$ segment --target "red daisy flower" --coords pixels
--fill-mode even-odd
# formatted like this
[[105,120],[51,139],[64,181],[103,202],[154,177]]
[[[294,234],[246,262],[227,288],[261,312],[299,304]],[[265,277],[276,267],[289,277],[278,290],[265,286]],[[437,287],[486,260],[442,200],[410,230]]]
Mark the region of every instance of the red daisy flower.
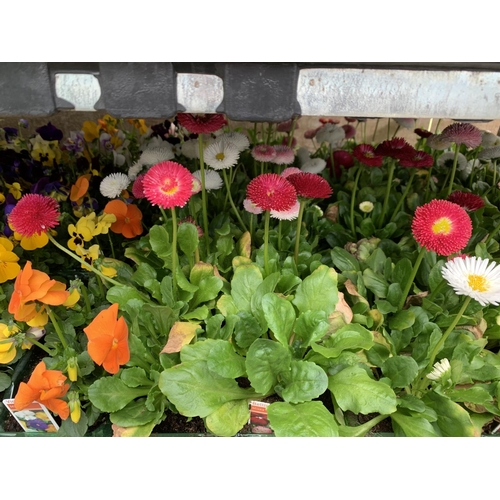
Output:
[[276,156],[270,161],[273,163],[279,165],[288,165],[293,163],[295,156],[294,151],[289,147],[285,145],[275,145],[274,148],[276,152]]
[[298,196],[305,198],[329,198],[333,192],[331,187],[327,181],[324,178],[317,174],[302,172],[302,173],[290,175],[288,179],[293,186],[294,186]]
[[354,164],[354,160],[352,156],[348,151],[342,150],[337,150],[333,152],[334,163],[336,166],[338,165],[343,167],[347,169],[351,168]]
[[[285,136],[286,137],[283,137],[281,144],[285,146],[288,146],[289,138]],[[294,148],[297,146],[297,141],[295,137],[293,137],[291,147]]]
[[185,113],[179,113],[177,116],[178,123],[185,128],[191,133],[199,134],[204,133],[208,134],[216,131],[223,127],[227,122],[223,114],[205,114],[207,115],[199,114],[200,115]]
[[30,237],[36,234],[39,235],[47,232],[59,224],[59,205],[57,201],[50,197],[37,194],[26,194],[18,202],[9,215],[9,222],[15,231],[25,237]]
[[472,233],[472,222],[466,211],[458,205],[446,200],[432,200],[431,202],[417,208],[412,223],[412,230],[415,240],[429,251],[433,251],[440,255],[446,256],[460,251],[467,245]]
[[480,145],[482,141],[482,132],[470,123],[453,123],[444,129],[441,135],[445,139],[458,145],[463,144],[470,148],[474,148]]
[[193,176],[189,170],[183,166],[173,161],[164,161],[155,165],[146,173],[142,182],[145,197],[150,201],[152,205],[157,205],[163,208],[183,207],[192,195],[193,183]]
[[345,139],[349,139],[355,136],[356,132],[356,128],[349,124],[347,124],[342,126],[345,132]]
[[133,196],[137,199],[140,199],[145,197],[143,185],[143,180],[146,174],[139,174],[133,184],[132,188],[132,192]]
[[355,147],[353,151],[353,155],[357,160],[366,165],[372,167],[378,167],[382,166],[383,160],[383,156],[376,155],[374,147],[368,144],[360,144]]
[[484,206],[484,200],[479,196],[475,194],[466,192],[456,191],[451,193],[447,199],[449,202],[455,203],[463,208],[468,211],[474,211],[479,209]]
[[384,141],[376,147],[375,152],[376,155],[394,158],[401,159],[413,156],[415,150],[407,141],[402,138],[397,137],[388,141]]
[[264,162],[268,162],[272,160],[276,157],[276,149],[272,146],[261,144],[263,145],[257,145],[252,149],[251,154],[254,159],[258,161]]
[[286,178],[294,174],[303,172],[298,168],[296,167],[289,167],[285,169],[284,170],[281,174],[282,177]]
[[340,120],[339,119],[329,118],[319,118],[319,122],[323,124],[323,125],[328,123],[335,124],[339,124],[340,122]]
[[[290,119],[284,122],[279,123],[277,126],[277,131],[280,132],[289,132],[292,130],[293,118]],[[299,125],[296,121],[294,130],[297,130],[299,127]]]
[[423,151],[416,151],[412,157],[401,159],[399,161],[400,166],[409,168],[411,167],[418,168],[431,167],[434,161],[433,157],[427,153]]
[[316,127],[318,128],[307,130],[304,134],[304,138],[307,139],[312,139],[316,136],[317,132],[323,127]]
[[418,128],[414,129],[414,131],[418,136],[422,138],[427,138],[434,134],[433,133],[427,130],[421,128]]
[[357,121],[357,118],[351,117],[345,117],[345,120],[349,123],[353,123]]
[[258,176],[251,181],[247,187],[247,198],[254,204],[263,210],[269,210],[286,211],[293,207],[297,199],[296,191],[293,185],[286,179],[278,174],[270,173],[266,173]]

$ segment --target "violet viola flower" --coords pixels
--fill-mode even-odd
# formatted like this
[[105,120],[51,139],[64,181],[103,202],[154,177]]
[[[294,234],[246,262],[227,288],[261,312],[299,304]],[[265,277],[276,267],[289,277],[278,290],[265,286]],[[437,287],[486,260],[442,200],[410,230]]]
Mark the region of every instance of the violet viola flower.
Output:
[[111,135],[107,133],[101,133],[100,137],[100,141],[101,147],[107,151],[111,151],[114,149],[113,145],[110,141],[111,139]]
[[5,138],[7,142],[8,143],[12,143],[14,138],[18,137],[18,129],[10,127],[4,127],[3,129],[5,133]]
[[4,208],[4,214],[3,218],[4,226],[3,234],[7,237],[12,236],[14,232],[10,229],[8,223],[8,217],[15,206],[17,202],[13,196],[10,192],[6,197]]
[[75,153],[79,153],[83,152],[84,148],[84,137],[82,132],[76,132],[72,131],[69,138],[64,142],[63,146],[65,150]]
[[63,137],[63,132],[50,123],[49,121],[48,124],[44,126],[37,128],[36,131],[42,138],[43,140],[50,141],[60,141]]

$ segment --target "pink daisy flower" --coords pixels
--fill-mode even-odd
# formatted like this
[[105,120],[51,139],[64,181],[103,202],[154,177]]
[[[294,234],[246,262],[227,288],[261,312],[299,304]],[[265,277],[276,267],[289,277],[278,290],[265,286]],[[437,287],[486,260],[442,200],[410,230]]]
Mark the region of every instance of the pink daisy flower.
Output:
[[273,163],[279,165],[288,165],[293,163],[295,156],[295,154],[293,150],[287,146],[283,145],[275,145],[274,148],[276,152],[276,157],[270,161]]
[[286,178],[294,174],[303,172],[298,168],[296,167],[287,167],[289,168],[285,168],[283,172],[282,171],[281,176]]
[[143,181],[143,188],[145,196],[152,205],[157,205],[164,209],[176,207],[183,207],[187,202],[191,196],[193,191],[193,176],[190,171],[183,166],[173,161],[165,161],[153,166],[145,175]]
[[223,127],[227,123],[223,114],[202,114],[178,113],[177,116],[178,123],[185,128],[191,133],[200,134],[208,134],[216,131]]
[[291,175],[287,178],[293,186],[294,186],[298,196],[305,198],[329,198],[333,192],[331,187],[328,182],[324,178],[317,174],[302,172],[300,173]]
[[349,123],[353,123],[357,121],[357,118],[351,117],[345,117],[345,120]]
[[297,199],[296,191],[293,185],[286,179],[277,174],[271,173],[266,173],[258,176],[251,181],[247,187],[247,197],[250,201],[263,210],[269,210],[286,211],[293,207]]
[[345,139],[349,139],[355,136],[356,132],[356,128],[349,124],[346,124],[341,127],[344,129],[345,133]]
[[455,143],[459,145],[463,144],[470,148],[474,148],[480,145],[482,141],[482,132],[476,127],[469,123],[453,123],[444,129],[441,136],[447,140]]
[[144,190],[143,186],[143,182],[142,182],[146,174],[144,173],[139,175],[138,175],[132,186],[132,192],[133,196],[137,199],[145,198]]
[[249,199],[247,198],[243,201],[243,205],[246,211],[255,215],[259,215],[264,211]]
[[445,137],[442,136],[442,134],[431,134],[427,139],[427,145],[431,148],[435,150],[444,150],[450,148],[452,144],[452,141],[451,141]]
[[460,206],[469,212],[477,210],[484,207],[484,200],[479,196],[475,194],[471,193],[458,191],[454,191],[448,196],[447,200]]
[[439,255],[447,256],[460,251],[467,245],[472,233],[472,223],[470,218],[466,211],[458,205],[446,200],[432,200],[431,202],[417,208],[412,223],[412,229],[413,235],[418,244],[430,251],[434,251]]
[[25,237],[29,237],[47,232],[59,224],[59,205],[57,201],[50,197],[37,194],[25,194],[18,202],[11,212],[8,219],[9,223],[17,233]]
[[337,150],[333,152],[334,164],[340,166],[341,166],[347,169],[351,168],[354,164],[354,160],[352,156],[348,151],[342,150]]
[[360,144],[355,147],[353,151],[353,156],[360,162],[368,166],[373,167],[378,167],[382,166],[383,160],[383,156],[380,156],[375,153],[375,148],[368,144]]
[[[287,137],[283,137],[282,142],[281,144],[287,146],[289,141],[289,138]],[[293,137],[291,147],[294,148],[297,146],[297,141],[295,137]]]
[[[277,126],[277,131],[280,132],[290,132],[292,129],[293,118],[283,122],[279,123]],[[295,129],[296,131],[299,127],[298,123],[296,122],[294,131]]]
[[264,162],[268,162],[273,160],[276,156],[276,149],[272,146],[261,144],[262,145],[257,145],[252,149],[251,154],[253,158],[257,161]]
[[286,220],[290,221],[293,220],[297,218],[300,210],[300,202],[297,200],[294,206],[288,210],[284,211],[280,211],[272,210],[270,212],[270,216],[277,219],[282,220]]
[[411,157],[400,159],[399,162],[400,166],[408,168],[414,167],[415,168],[419,168],[430,167],[433,165],[434,161],[433,157],[427,153],[419,150],[414,153]]
[[317,132],[323,127],[316,127],[318,128],[308,130],[305,132],[304,133],[304,138],[308,139],[312,139],[316,136]]

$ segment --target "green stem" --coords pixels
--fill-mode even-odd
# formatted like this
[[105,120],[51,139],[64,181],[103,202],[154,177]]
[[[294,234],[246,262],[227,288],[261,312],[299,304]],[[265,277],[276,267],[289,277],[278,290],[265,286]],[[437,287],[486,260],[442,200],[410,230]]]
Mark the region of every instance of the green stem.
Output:
[[90,313],[91,309],[91,307],[90,303],[86,286],[83,283],[80,288],[84,299],[85,307],[87,314]]
[[241,217],[234,203],[231,193],[230,185],[225,168],[222,171],[225,184],[230,204],[244,232],[248,231],[248,230]]
[[292,145],[294,134],[295,129],[298,116],[294,116],[292,121],[291,130],[289,134],[288,143],[288,147],[291,148],[292,146]]
[[421,247],[420,251],[418,255],[415,263],[413,267],[412,272],[408,280],[402,293],[400,301],[398,305],[398,311],[402,310],[404,306],[405,302],[414,280],[417,273],[420,265],[425,255],[426,251],[425,247]]
[[389,221],[389,223],[393,221],[397,215],[403,204],[410,190],[413,181],[417,171],[416,169],[413,169],[412,174],[411,172],[410,178],[400,199]]
[[50,319],[59,338],[65,350],[68,346],[68,345],[64,337],[63,333],[57,320],[54,314],[49,307],[46,307],[47,312]]
[[294,256],[295,264],[298,265],[298,260],[300,241],[300,235],[301,231],[302,221],[305,205],[305,200],[299,199],[300,206],[297,220],[296,239],[295,243]]
[[430,133],[432,126],[433,118],[430,118],[429,123],[427,129]]
[[500,224],[494,228],[488,236],[488,237],[485,241],[485,245],[487,246],[488,244],[495,235],[497,234],[500,229]]
[[388,125],[387,136],[387,140],[390,140],[390,127],[391,123],[390,120],[392,119],[388,118]]
[[208,226],[207,203],[207,199],[205,185],[205,175],[204,160],[203,151],[204,149],[202,136],[201,133],[198,137],[199,147],[200,174],[200,176],[202,187],[202,203],[203,225],[204,235],[207,255],[208,257],[209,251],[209,237]]
[[455,143],[455,152],[453,164],[452,168],[450,181],[446,197],[447,198],[449,197],[452,191],[454,179],[455,177],[458,159],[459,149],[459,145]]
[[439,126],[441,122],[441,119],[439,119],[436,126],[435,131],[434,133],[437,134],[439,133]]
[[93,266],[85,261],[81,258],[63,246],[55,240],[53,236],[48,231],[46,234],[51,242],[58,248],[79,262],[83,265],[85,269],[92,271],[103,279],[114,285],[119,286],[125,286],[121,283],[116,281],[111,278],[106,276]]
[[366,143],[366,137],[367,133],[366,135],[367,129],[367,121],[366,119],[363,123],[363,143]]
[[269,263],[268,246],[269,234],[270,212],[271,211],[267,210],[265,212],[265,219],[264,242],[264,264],[266,276],[270,275],[269,268]]
[[375,142],[376,135],[379,124],[380,118],[377,118],[376,121],[375,127],[372,138],[372,143]]
[[394,133],[392,138],[396,138],[395,137],[400,128],[400,125],[398,125]]
[[393,177],[395,169],[395,160],[391,159],[388,167],[388,177],[385,195],[383,205],[382,211],[380,217],[378,227],[382,227],[386,213],[390,194],[392,185]]
[[108,237],[111,249],[112,254],[112,258],[114,259],[116,258],[115,255],[114,247],[110,234],[109,230],[108,233]]
[[356,235],[356,231],[354,217],[354,209],[357,191],[358,184],[362,169],[361,165],[360,165],[356,174],[353,190],[351,196],[350,212],[350,216],[351,230],[354,238],[354,242],[358,241],[357,240]]
[[495,191],[496,187],[497,169],[496,166],[496,160],[494,160],[493,163],[493,178],[492,187]]
[[29,342],[34,345],[35,345],[51,356],[52,356],[52,352],[42,344],[38,342],[38,341],[31,337],[25,336],[24,341]]

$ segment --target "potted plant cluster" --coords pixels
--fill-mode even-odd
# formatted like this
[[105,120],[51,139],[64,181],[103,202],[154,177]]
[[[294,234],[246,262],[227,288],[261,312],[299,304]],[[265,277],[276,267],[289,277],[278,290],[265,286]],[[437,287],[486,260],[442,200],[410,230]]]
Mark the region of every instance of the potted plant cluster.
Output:
[[[11,391],[16,411],[24,411],[34,402],[42,403],[61,424],[56,436],[84,436],[106,424],[118,436],[146,436],[159,433],[169,414],[202,421],[206,434],[231,437],[242,432],[249,419],[249,401],[266,401],[270,427],[276,436],[366,436],[384,424],[396,436],[477,436],[495,429],[500,419],[500,277],[498,232],[500,225],[498,168],[500,137],[459,121],[439,130],[416,129],[413,146],[396,134],[375,145],[366,138],[366,121],[322,119],[314,130],[301,131],[298,116],[280,124],[256,124],[248,129],[230,128],[223,115],[181,115],[150,127],[142,120],[118,120],[108,115],[95,122],[86,122],[68,137],[50,123],[29,134],[24,119],[17,128],[0,128],[0,304],[0,390]],[[33,350],[36,363],[22,381],[12,385],[13,369]],[[297,147],[299,132],[313,147]],[[415,128],[415,121],[397,123]]]

